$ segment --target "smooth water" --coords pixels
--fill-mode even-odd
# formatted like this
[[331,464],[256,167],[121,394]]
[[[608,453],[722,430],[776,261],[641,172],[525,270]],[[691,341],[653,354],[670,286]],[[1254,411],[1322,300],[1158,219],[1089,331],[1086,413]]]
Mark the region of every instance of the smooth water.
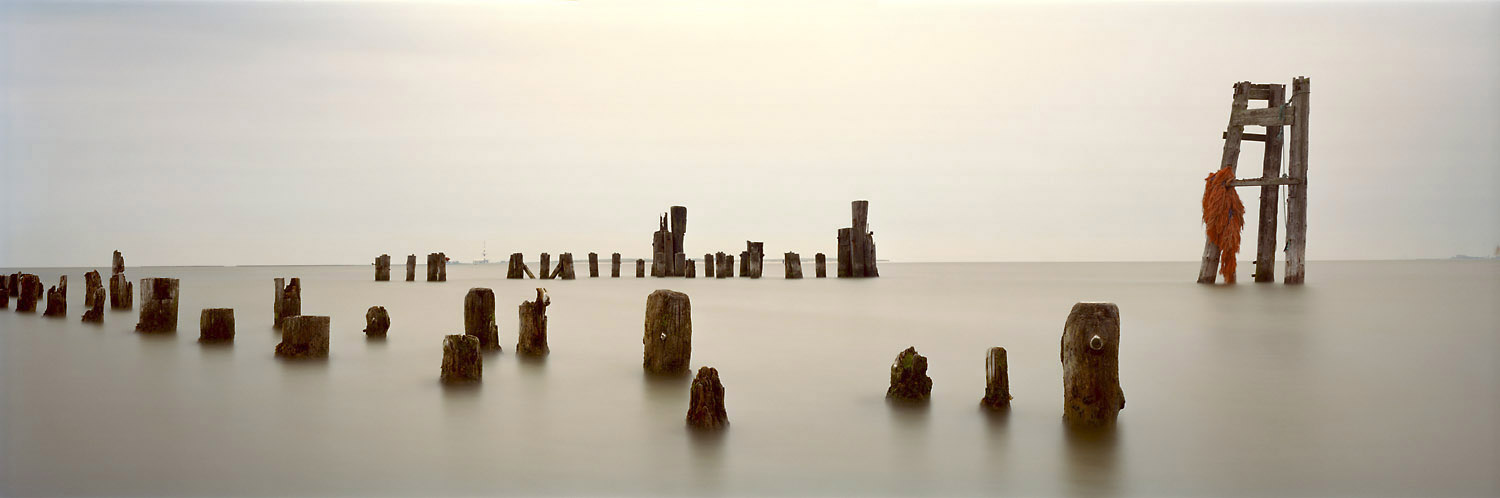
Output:
[[[882,279],[784,281],[774,263],[763,280],[589,278],[581,261],[578,281],[505,280],[503,265],[450,266],[448,283],[374,282],[371,267],[128,268],[129,279],[164,276],[182,278],[179,332],[173,337],[135,334],[136,311],[107,311],[103,326],[81,323],[84,269],[34,269],[50,287],[65,270],[71,279],[67,319],[0,311],[0,495],[776,495],[1493,495],[1500,492],[1499,262],[1312,262],[1305,287],[1244,283],[1232,287],[1195,285],[1196,263],[1004,264],[882,264]],[[1071,304],[1085,300],[1116,301],[1122,314],[1121,379],[1128,403],[1112,433],[1071,435],[1062,425],[1058,339]],[[694,363],[720,369],[732,427],[720,437],[698,437],[684,428],[689,379],[650,380],[641,371],[644,300],[657,287],[685,291],[692,299]],[[498,296],[503,352],[486,357],[481,386],[447,389],[438,383],[442,335],[462,332],[462,300],[469,287],[491,287]],[[272,278],[302,277],[304,313],[332,316],[331,356],[326,362],[283,362],[273,357]],[[927,409],[893,408],[883,401],[891,359],[909,345],[929,357],[934,396]],[[537,363],[514,356],[517,304],[548,287],[550,356]],[[1013,407],[1006,416],[982,412],[986,347],[1008,348]],[[238,331],[231,347],[196,344],[200,308],[235,307]],[[386,341],[366,340],[362,315],[370,305],[386,306],[394,323]]]

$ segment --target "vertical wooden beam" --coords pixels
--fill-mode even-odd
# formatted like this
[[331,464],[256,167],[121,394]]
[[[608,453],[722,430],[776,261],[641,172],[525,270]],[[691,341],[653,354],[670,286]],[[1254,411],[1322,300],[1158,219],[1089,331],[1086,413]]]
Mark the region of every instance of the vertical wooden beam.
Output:
[[[1233,116],[1248,107],[1248,89],[1251,83],[1242,81],[1234,85],[1234,92],[1229,124],[1226,131],[1225,143],[1218,170],[1229,166],[1233,172],[1238,162],[1243,131],[1243,126],[1234,124]],[[1219,249],[1213,242],[1206,239],[1203,257],[1197,282],[1204,284],[1211,284],[1215,283],[1220,260]]]
[[[1254,279],[1255,282],[1273,282],[1277,234],[1279,195],[1279,185],[1266,185],[1261,187],[1260,198],[1259,223]],[[1284,134],[1282,126],[1267,126],[1265,136],[1262,178],[1278,178],[1281,174],[1281,160]],[[1272,107],[1285,105],[1285,85],[1269,85],[1270,97],[1267,104]]]
[[1306,197],[1308,160],[1308,135],[1310,88],[1310,80],[1305,77],[1294,78],[1291,103],[1294,107],[1294,114],[1290,132],[1291,140],[1289,155],[1288,176],[1302,181],[1288,186],[1287,228],[1287,257],[1284,284],[1302,284],[1304,280],[1304,263],[1307,201]]

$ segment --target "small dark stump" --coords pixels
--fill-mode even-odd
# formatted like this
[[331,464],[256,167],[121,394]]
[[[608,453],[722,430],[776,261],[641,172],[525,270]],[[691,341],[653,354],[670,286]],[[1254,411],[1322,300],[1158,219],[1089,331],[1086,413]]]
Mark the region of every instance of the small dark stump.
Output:
[[60,277],[59,285],[54,286],[47,291],[46,307],[43,313],[44,316],[55,317],[62,317],[66,315],[67,305],[66,299],[67,283],[66,275]]
[[986,385],[985,394],[981,401],[983,406],[993,409],[1009,408],[1012,397],[1009,392],[1008,379],[1008,364],[1006,350],[1001,347],[993,347],[988,350],[986,365]]
[[369,336],[385,336],[390,326],[390,319],[386,309],[381,306],[373,306],[368,309],[365,317],[367,325],[363,331]]
[[537,296],[535,301],[524,301],[519,307],[519,324],[518,341],[516,346],[518,354],[532,356],[544,356],[550,353],[547,338],[547,325],[546,308],[550,303],[550,298],[544,288],[536,288]]
[[645,278],[645,263],[644,259],[636,259],[636,278]]
[[200,319],[200,333],[199,342],[233,342],[235,334],[235,327],[234,310],[229,308],[210,308],[201,310]]
[[85,281],[84,306],[87,309],[93,307],[95,294],[94,290],[103,288],[103,284],[101,276],[98,271],[90,271],[84,274]]
[[170,333],[176,331],[178,317],[179,293],[179,280],[171,278],[147,278],[141,280],[143,286],[142,293],[142,305],[136,331],[146,333]]
[[93,289],[94,298],[90,307],[85,312],[82,317],[82,322],[95,323],[102,323],[104,310],[105,298],[105,290],[101,287]]
[[918,354],[914,347],[909,347],[897,356],[891,367],[890,374],[890,386],[886,394],[887,399],[902,401],[924,401],[929,398],[933,381],[927,375],[927,358]]
[[324,358],[328,357],[330,320],[329,316],[310,316],[298,315],[283,319],[282,336],[282,342],[276,346],[275,353],[277,357],[289,359]]
[[645,317],[643,342],[644,346],[643,368],[652,373],[675,373],[688,371],[691,352],[691,338],[692,332],[690,302],[688,294],[662,289],[655,291],[648,296]]
[[466,295],[464,305],[464,312],[465,334],[476,337],[480,341],[482,350],[500,350],[501,346],[498,342],[498,328],[496,322],[496,307],[494,291],[487,288],[471,288]]
[[128,281],[123,273],[117,273],[112,275],[109,285],[110,289],[109,293],[110,305],[112,309],[120,310],[123,309],[127,310],[133,308],[133,300],[134,294],[132,282]]
[[466,335],[448,335],[443,338],[443,356],[440,377],[442,383],[455,383],[478,382],[482,377],[482,364],[481,345],[479,339],[473,336]]
[[720,381],[718,373],[715,368],[704,366],[699,369],[691,385],[690,405],[686,418],[687,425],[695,429],[710,430],[717,430],[727,428],[729,424],[724,402],[724,388]]
[[18,277],[19,285],[19,289],[17,299],[16,311],[24,313],[34,313],[39,299],[42,293],[42,285],[38,276],[31,274],[23,274]]

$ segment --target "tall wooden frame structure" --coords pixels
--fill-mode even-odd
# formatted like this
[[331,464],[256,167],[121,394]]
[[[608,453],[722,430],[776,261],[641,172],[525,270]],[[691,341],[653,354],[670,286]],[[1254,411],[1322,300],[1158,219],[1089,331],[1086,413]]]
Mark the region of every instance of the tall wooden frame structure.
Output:
[[[1285,184],[1288,190],[1286,219],[1287,223],[1285,284],[1302,284],[1304,280],[1304,263],[1307,201],[1306,196],[1308,157],[1308,125],[1310,80],[1304,76],[1293,79],[1291,101],[1285,101],[1285,86],[1278,84],[1256,84],[1241,82],[1235,84],[1229,124],[1223,135],[1225,142],[1219,170],[1227,166],[1233,172],[1237,167],[1242,140],[1265,142],[1262,175],[1258,178],[1232,180],[1231,187],[1260,187],[1260,210],[1254,278],[1255,282],[1273,282],[1274,276],[1279,190]],[[1211,241],[1206,241],[1197,283],[1215,284],[1220,261],[1220,249]],[[1283,129],[1290,125],[1290,142],[1287,172],[1282,174]],[[1244,133],[1244,126],[1263,126],[1264,134]],[[1267,101],[1265,108],[1248,108],[1251,100]]]

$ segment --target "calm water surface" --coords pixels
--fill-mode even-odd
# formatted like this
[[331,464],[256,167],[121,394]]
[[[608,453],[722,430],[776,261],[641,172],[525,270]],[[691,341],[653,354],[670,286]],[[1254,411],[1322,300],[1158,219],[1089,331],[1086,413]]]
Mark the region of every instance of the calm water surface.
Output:
[[[551,357],[532,363],[515,357],[516,305],[533,296],[538,280],[505,280],[503,266],[450,266],[448,283],[374,282],[371,267],[128,268],[127,276],[182,278],[179,333],[162,337],[133,334],[136,311],[107,311],[103,326],[81,323],[84,268],[31,270],[51,286],[64,271],[71,280],[67,320],[0,310],[0,494],[8,495],[900,495],[1496,495],[1500,465],[1500,262],[1312,262],[1307,285],[1196,286],[1196,264],[883,264],[880,279],[588,279],[548,282]],[[1121,378],[1128,402],[1115,431],[1072,435],[1062,427],[1058,342],[1069,307],[1078,300],[1114,300],[1122,312]],[[645,296],[658,287],[684,291],[693,299],[693,363],[720,369],[732,428],[720,437],[696,437],[683,428],[690,378],[651,380],[640,371]],[[491,287],[498,296],[503,352],[485,357],[483,384],[473,389],[443,388],[438,382],[442,335],[462,332],[462,298],[469,287]],[[332,316],[331,356],[326,362],[282,362],[271,355],[279,337],[271,326],[273,277],[302,277],[304,313]],[[926,409],[892,409],[883,401],[891,359],[909,345],[929,357],[934,399]],[[981,412],[986,347],[1008,348],[1014,408],[1002,417]],[[235,307],[238,331],[232,347],[196,344],[198,311],[206,307]],[[371,341],[362,334],[364,310],[385,305],[394,321],[388,340]]]

